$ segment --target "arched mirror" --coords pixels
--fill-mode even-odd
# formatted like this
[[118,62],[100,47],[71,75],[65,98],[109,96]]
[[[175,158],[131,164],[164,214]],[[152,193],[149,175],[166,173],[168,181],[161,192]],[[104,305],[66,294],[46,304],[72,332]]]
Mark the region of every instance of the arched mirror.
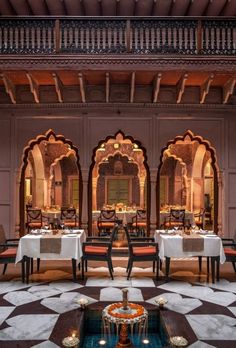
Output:
[[126,137],[120,130],[114,137],[109,137],[105,140],[100,142],[98,146],[94,151],[93,160],[90,170],[90,191],[89,204],[91,205],[90,216],[90,230],[96,235],[98,227],[98,219],[102,211],[110,210],[115,212],[116,217],[121,220],[126,224],[132,223],[132,219],[136,214],[138,209],[146,211],[146,221],[149,221],[149,199],[148,197],[149,173],[146,162],[146,156],[145,151],[139,142],[135,141],[130,137]]
[[158,173],[158,193],[159,227],[166,227],[166,222],[170,214],[171,210],[184,211],[185,219],[185,226],[190,227],[197,227],[217,231],[218,201],[218,194],[217,173],[215,152],[208,142],[198,136],[194,136],[192,132],[188,131],[183,137],[178,136],[174,140],[169,142],[167,146],[162,150],[161,161]]
[[81,208],[81,187],[82,183],[81,178],[79,162],[78,151],[69,140],[67,140],[62,136],[56,136],[51,129],[43,136],[38,136],[36,140],[32,140],[26,148],[24,152],[22,169],[21,173],[20,194],[20,208],[21,234],[24,229],[27,218],[27,210],[39,209],[43,215],[49,221],[60,219],[62,208],[74,208],[80,222]]

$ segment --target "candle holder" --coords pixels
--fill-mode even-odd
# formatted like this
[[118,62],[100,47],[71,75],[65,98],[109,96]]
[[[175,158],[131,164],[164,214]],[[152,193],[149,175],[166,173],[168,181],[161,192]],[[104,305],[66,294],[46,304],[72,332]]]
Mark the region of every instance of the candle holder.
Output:
[[63,346],[64,347],[77,348],[78,345],[80,341],[78,337],[72,335],[72,336],[65,337],[62,342]]
[[77,302],[80,306],[81,309],[84,310],[86,306],[86,304],[87,306],[89,302],[87,298],[80,298]]
[[155,299],[155,301],[158,305],[160,309],[163,309],[164,307],[168,302],[164,297],[159,297]]
[[176,348],[177,347],[186,347],[188,345],[188,341],[182,336],[173,336],[171,337],[170,338],[170,342],[172,346],[172,347]]

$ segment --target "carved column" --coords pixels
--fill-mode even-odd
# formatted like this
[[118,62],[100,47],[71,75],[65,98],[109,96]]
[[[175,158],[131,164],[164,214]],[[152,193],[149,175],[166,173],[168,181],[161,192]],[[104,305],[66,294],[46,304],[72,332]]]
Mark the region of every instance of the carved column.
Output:
[[[224,173],[223,171],[219,171],[218,174],[218,233],[220,236],[224,234],[224,230],[225,222],[223,219],[225,215],[225,211],[224,213],[223,210],[225,206],[225,198],[223,193],[224,177]],[[229,235],[224,236],[227,237],[229,237]],[[215,215],[215,210],[214,213]],[[215,227],[214,228],[215,230]]]
[[139,204],[141,208],[144,208],[146,206],[145,201],[144,191],[145,189],[145,177],[141,177],[139,178],[140,186],[140,204]]
[[81,223],[81,227],[87,230],[88,228],[88,181],[89,173],[88,169],[81,169],[82,176],[83,180],[83,193],[82,210]]
[[150,169],[150,230],[152,231],[156,229],[156,218],[158,211],[157,213],[156,198],[156,187],[157,173],[156,169]]
[[98,178],[97,177],[93,177],[92,180],[92,210],[97,210],[97,182]]

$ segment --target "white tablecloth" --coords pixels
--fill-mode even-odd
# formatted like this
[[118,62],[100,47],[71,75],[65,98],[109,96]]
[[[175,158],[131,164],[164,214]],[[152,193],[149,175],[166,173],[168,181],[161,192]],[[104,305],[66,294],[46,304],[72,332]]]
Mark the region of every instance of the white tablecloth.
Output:
[[220,256],[220,263],[224,264],[225,260],[225,255],[223,247],[221,238],[217,236],[206,236],[208,235],[201,236],[204,240],[204,250],[200,252],[183,252],[183,237],[179,235],[172,235],[164,234],[160,233],[160,230],[156,230],[154,236],[155,240],[159,245],[159,256],[163,261],[167,257],[182,258],[186,257],[201,256]]
[[78,230],[82,233],[76,234],[72,236],[62,235],[61,240],[61,250],[60,254],[50,253],[40,253],[40,238],[44,237],[41,235],[34,235],[28,234],[22,237],[19,242],[16,259],[16,263],[22,260],[23,256],[26,256],[32,258],[39,258],[43,260],[73,259],[71,258],[78,260],[82,257],[82,244],[86,239],[86,235],[84,230]]

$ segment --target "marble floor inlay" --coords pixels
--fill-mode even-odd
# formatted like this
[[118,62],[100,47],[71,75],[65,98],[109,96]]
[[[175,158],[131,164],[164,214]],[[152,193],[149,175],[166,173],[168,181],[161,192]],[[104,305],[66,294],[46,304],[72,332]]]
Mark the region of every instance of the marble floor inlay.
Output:
[[162,293],[161,295],[157,296],[146,301],[155,305],[158,306],[155,300],[159,298],[164,298],[168,301],[165,307],[176,312],[183,314],[189,313],[190,312],[202,305],[202,303],[200,300],[191,298],[183,298],[181,295],[173,293]]
[[10,326],[6,328],[1,330],[0,331],[0,341],[3,340],[44,340],[49,338],[58,318],[58,314],[28,314],[26,315],[19,315],[6,320],[6,323]]
[[236,284],[231,277],[230,280],[222,279],[214,284],[205,282],[205,274],[199,282],[199,275],[189,271],[181,271],[173,272],[172,278],[167,281],[161,272],[157,282],[151,268],[134,267],[131,279],[127,280],[126,267],[114,267],[114,280],[110,279],[106,267],[90,268],[85,281],[80,278],[73,283],[71,274],[64,271],[45,270],[30,277],[30,285],[22,284],[19,279],[13,279],[7,282],[0,279],[0,348],[62,348],[62,339],[70,333],[72,329],[77,330],[80,319],[83,314],[77,301],[83,297],[87,299],[92,308],[102,308],[106,302],[110,303],[122,301],[122,288],[129,288],[128,297],[130,302],[136,302],[158,311],[155,299],[165,297],[168,302],[160,313],[167,322],[172,334],[186,336],[189,342],[189,348],[236,348]]
[[186,317],[191,327],[195,333],[199,340],[236,340],[236,319],[225,315],[196,315],[190,314],[185,316]]

